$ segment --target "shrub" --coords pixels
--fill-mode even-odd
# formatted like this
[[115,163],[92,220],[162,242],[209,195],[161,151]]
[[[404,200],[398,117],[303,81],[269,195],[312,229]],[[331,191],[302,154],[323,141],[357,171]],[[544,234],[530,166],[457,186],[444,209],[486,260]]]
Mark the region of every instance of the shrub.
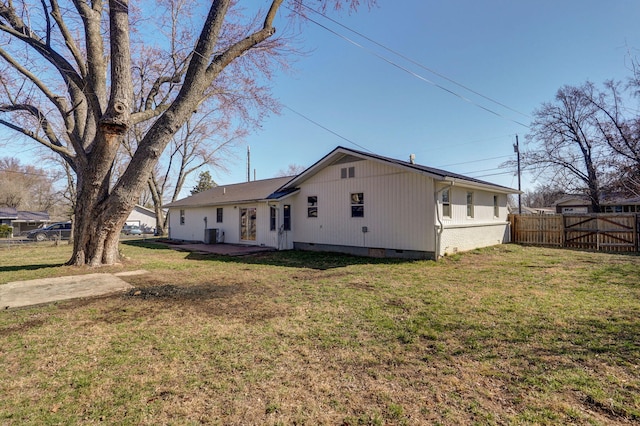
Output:
[[0,224],[0,238],[8,238],[12,236],[13,232],[13,227],[10,226],[6,224],[2,224],[1,226]]

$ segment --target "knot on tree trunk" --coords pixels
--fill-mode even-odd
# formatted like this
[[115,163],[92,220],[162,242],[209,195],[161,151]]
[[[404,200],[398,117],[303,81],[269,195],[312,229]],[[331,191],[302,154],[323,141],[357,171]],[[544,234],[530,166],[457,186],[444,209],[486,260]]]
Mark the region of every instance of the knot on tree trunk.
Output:
[[130,112],[125,104],[121,102],[114,102],[112,106],[109,107],[103,116],[100,121],[100,126],[105,134],[123,135],[128,129],[130,124]]

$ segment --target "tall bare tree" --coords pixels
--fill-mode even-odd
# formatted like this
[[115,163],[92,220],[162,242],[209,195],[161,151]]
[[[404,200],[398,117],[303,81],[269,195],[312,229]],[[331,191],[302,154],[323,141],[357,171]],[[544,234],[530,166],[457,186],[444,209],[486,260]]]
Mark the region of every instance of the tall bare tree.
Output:
[[624,195],[640,196],[640,119],[637,110],[626,107],[626,103],[631,95],[638,97],[639,81],[634,72],[634,76],[629,80],[629,84],[625,87],[620,82],[610,81],[605,82],[602,90],[596,89],[594,85],[590,84],[585,85],[585,94],[596,109],[597,114],[596,127],[599,137],[610,149],[609,161],[613,170],[611,180],[616,189]]
[[544,103],[541,108],[534,112],[534,120],[531,125],[530,132],[527,136],[528,145],[522,159],[526,167],[536,170],[547,177],[552,186],[563,188],[568,193],[583,193],[588,197],[595,212],[600,211],[601,192],[608,169],[607,147],[600,138],[598,112],[587,94],[592,84],[588,83],[582,87],[565,86],[558,90],[554,102]]
[[[216,95],[215,85],[241,80],[245,74],[231,71],[257,71],[277,53],[269,43],[275,35],[274,21],[285,0],[270,0],[262,10],[243,11],[231,0],[213,0],[208,7],[198,2],[192,20],[184,22],[185,31],[178,36],[180,46],[190,46],[185,50],[169,48],[166,65],[153,81],[141,109],[134,109],[132,65],[132,36],[154,41],[161,33],[142,25],[148,25],[156,19],[138,19],[162,9],[148,5],[135,11],[128,0],[0,0],[0,55],[1,63],[0,124],[54,151],[73,169],[77,177],[74,231],[74,249],[69,264],[94,266],[118,262],[118,233],[136,203],[164,149],[176,133],[207,98]],[[132,126],[147,121],[151,122],[125,170],[113,183],[114,165],[119,147]],[[328,0],[322,4],[358,6],[359,0]],[[172,40],[145,44],[148,48],[162,51]],[[291,9],[302,10],[302,0],[291,0]],[[196,37],[189,36],[191,23],[201,29]],[[197,16],[203,16],[202,22],[196,24]]]

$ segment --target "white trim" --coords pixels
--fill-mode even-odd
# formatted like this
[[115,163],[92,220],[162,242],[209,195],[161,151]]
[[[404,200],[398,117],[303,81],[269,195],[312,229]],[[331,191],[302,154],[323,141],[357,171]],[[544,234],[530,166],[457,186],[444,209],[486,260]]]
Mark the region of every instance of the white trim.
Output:
[[503,226],[506,224],[510,224],[510,222],[506,221],[503,222],[499,222],[479,223],[459,224],[449,225],[444,224],[444,229],[469,228],[481,227],[492,226]]

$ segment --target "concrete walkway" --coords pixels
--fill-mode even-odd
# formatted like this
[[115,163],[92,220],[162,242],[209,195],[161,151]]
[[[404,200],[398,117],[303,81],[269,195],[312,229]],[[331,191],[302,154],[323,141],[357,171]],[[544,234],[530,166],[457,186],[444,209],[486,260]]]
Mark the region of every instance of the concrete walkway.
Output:
[[128,291],[134,287],[121,279],[117,275],[129,275],[147,272],[145,271],[133,271],[114,275],[103,273],[39,279],[27,281],[10,282],[6,284],[0,285],[0,309],[5,309],[37,305],[63,300],[99,296]]
[[[97,273],[53,278],[48,278],[26,281],[10,282],[6,284],[0,284],[0,310],[44,304],[57,301],[99,296],[128,291],[134,287],[118,277],[144,273],[148,271],[130,271],[116,274]],[[232,256],[240,256],[276,250],[270,247],[229,244],[174,244],[164,243],[169,247],[176,250]]]

